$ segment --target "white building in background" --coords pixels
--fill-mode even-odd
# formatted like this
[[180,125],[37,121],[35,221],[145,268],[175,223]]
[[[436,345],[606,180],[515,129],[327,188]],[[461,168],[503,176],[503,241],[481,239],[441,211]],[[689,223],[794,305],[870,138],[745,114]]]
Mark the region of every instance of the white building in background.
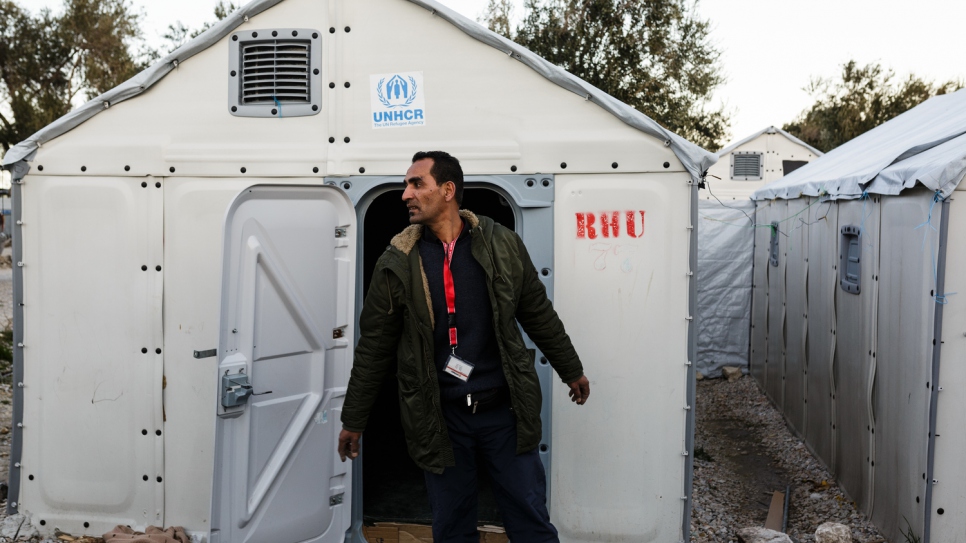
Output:
[[708,186],[701,193],[701,199],[711,199],[715,196],[723,200],[746,200],[757,189],[790,173],[796,169],[823,155],[823,153],[780,128],[770,126],[726,147],[718,153],[719,161],[708,170]]

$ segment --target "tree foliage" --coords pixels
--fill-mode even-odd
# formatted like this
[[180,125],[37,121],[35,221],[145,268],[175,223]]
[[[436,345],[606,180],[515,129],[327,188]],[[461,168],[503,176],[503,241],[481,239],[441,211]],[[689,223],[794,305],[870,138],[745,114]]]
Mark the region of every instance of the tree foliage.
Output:
[[[172,52],[191,39],[196,37],[216,24],[212,22],[206,22],[200,29],[192,30],[180,21],[174,23],[169,25],[166,33],[162,36],[168,43],[168,53]],[[213,10],[216,18],[216,22],[224,19],[233,12],[241,7],[230,1],[220,0]]]
[[922,79],[914,75],[897,81],[895,73],[877,63],[860,66],[853,60],[842,66],[841,80],[815,77],[805,89],[815,100],[812,106],[801,113],[797,119],[785,125],[783,129],[823,152],[827,152],[912,108],[931,97],[955,91],[963,87],[961,82],[953,81],[937,84]]
[[719,148],[727,134],[729,119],[723,108],[715,109],[708,107],[712,93],[724,80],[719,63],[720,53],[709,40],[709,23],[696,14],[696,5],[683,0],[527,0],[522,23],[512,30],[512,0],[492,0],[482,18],[489,28],[509,38],[639,110],[669,129],[698,144],[713,150]]
[[0,145],[6,150],[71,110],[75,101],[91,99],[138,73],[153,56],[142,45],[139,25],[140,15],[134,12],[125,0],[65,0],[63,14],[55,15],[47,8],[34,16],[10,0],[0,0],[0,96],[5,106],[0,112]]

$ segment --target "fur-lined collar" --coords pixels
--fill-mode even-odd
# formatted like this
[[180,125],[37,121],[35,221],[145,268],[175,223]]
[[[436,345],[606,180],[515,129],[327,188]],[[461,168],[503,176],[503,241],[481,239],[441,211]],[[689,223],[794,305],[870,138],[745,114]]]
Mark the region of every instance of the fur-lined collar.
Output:
[[[400,233],[393,237],[391,241],[391,245],[407,255],[408,255],[419,240],[423,234],[423,225],[419,224],[415,224],[409,226]],[[480,222],[477,216],[470,211],[464,209],[459,211],[459,215],[466,221],[471,229],[478,227]]]

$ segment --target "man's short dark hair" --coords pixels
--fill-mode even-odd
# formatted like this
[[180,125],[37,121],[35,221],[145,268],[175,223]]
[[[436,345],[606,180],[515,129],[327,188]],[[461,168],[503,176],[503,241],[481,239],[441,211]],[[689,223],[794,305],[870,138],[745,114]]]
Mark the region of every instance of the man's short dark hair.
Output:
[[464,182],[462,169],[458,160],[447,152],[441,151],[422,151],[415,153],[412,159],[412,163],[428,158],[434,160],[430,172],[439,186],[448,181],[453,181],[455,187],[455,199],[458,205],[462,206],[463,194],[463,188]]

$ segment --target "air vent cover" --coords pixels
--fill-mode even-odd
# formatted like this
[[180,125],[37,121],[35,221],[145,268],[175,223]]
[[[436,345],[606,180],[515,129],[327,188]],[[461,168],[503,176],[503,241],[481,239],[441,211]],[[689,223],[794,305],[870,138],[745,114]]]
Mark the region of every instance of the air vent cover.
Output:
[[311,29],[268,29],[234,33],[231,37],[229,110],[233,115],[247,117],[283,118],[317,114],[321,109],[321,41],[319,32]]
[[310,40],[279,40],[274,42],[246,43],[242,45],[241,86],[241,103],[246,104],[303,103],[310,103]]
[[732,180],[762,180],[762,153],[756,152],[737,152],[732,154],[731,175]]

